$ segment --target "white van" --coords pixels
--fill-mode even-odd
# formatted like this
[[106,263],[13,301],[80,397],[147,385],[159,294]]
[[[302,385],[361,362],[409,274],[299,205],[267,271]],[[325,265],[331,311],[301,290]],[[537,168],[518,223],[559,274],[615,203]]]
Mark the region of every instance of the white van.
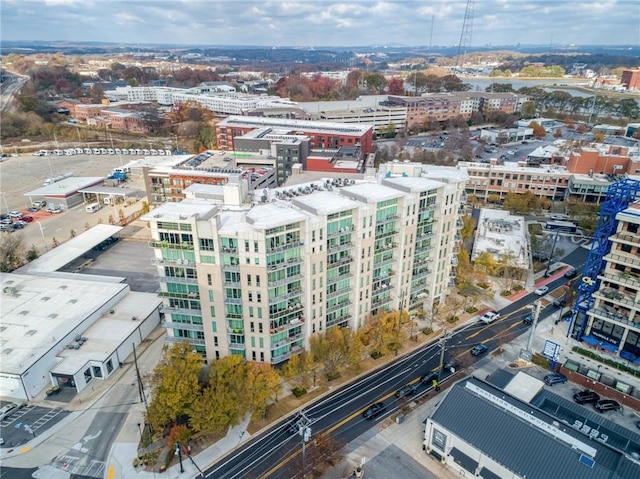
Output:
[[122,153],[121,149],[117,148],[115,150],[115,154],[120,155]]
[[152,150],[149,150],[152,156],[157,156],[158,154],[158,150],[154,149],[150,149]]
[[101,153],[100,149],[96,148],[93,148],[92,151],[93,154],[97,155],[101,154]]
[[136,149],[135,152],[135,154],[139,155],[143,155],[144,154],[142,149]]
[[101,148],[100,150],[100,154],[101,154],[105,155],[109,153],[108,152],[106,148]]
[[85,211],[89,213],[93,213],[99,211],[101,207],[100,203],[96,202],[89,204],[86,205],[85,210]]
[[150,155],[150,151],[147,149],[143,149],[145,150],[142,150],[144,155]]
[[81,148],[75,148],[75,154],[83,154],[83,149]]
[[115,150],[110,148],[107,150],[108,154],[112,155],[115,154]]
[[89,148],[85,148],[82,150],[84,154],[90,155],[92,152],[93,151]]
[[57,149],[55,150],[54,151],[54,155],[60,156],[64,155],[64,151],[62,150]]

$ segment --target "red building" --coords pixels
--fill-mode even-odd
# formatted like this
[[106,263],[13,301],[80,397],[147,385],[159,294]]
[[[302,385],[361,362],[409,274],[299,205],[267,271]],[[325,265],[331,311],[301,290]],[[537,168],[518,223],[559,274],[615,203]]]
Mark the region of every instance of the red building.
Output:
[[592,173],[597,174],[618,175],[627,173],[631,173],[631,169],[632,163],[628,155],[628,148],[622,146],[612,145],[605,145],[605,148],[584,147],[577,151],[572,151],[569,156],[567,168],[570,173],[579,174],[588,174]]
[[633,70],[623,70],[622,76],[621,78],[621,82],[626,89],[631,89],[640,90],[640,68]]
[[230,151],[235,150],[234,138],[241,136],[258,129],[265,129],[265,134],[276,135],[307,135],[311,141],[310,148],[320,148],[335,149],[343,147],[360,147],[365,154],[373,151],[373,125],[348,124],[333,122],[327,122],[273,118],[238,116],[231,116],[216,124],[216,134],[217,148]]

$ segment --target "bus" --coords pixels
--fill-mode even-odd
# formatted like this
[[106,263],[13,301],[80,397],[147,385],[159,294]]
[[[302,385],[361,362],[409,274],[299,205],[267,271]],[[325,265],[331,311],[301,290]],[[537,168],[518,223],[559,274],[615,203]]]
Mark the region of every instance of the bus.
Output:
[[547,221],[544,229],[551,231],[556,231],[570,233],[577,233],[577,227],[574,223],[567,221]]

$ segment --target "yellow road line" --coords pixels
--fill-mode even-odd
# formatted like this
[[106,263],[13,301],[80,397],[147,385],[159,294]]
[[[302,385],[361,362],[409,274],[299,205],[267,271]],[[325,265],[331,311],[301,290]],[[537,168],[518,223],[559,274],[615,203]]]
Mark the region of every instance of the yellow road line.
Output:
[[108,467],[107,479],[114,479],[115,470],[113,465],[112,467],[112,465]]

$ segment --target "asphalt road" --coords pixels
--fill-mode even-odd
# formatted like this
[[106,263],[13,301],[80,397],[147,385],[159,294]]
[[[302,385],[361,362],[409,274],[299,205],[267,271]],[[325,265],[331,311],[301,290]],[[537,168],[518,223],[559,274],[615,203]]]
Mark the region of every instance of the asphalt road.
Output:
[[[438,341],[434,341],[361,379],[309,405],[303,412],[311,420],[312,440],[322,434],[329,434],[337,444],[345,444],[357,438],[383,419],[397,412],[412,397],[399,399],[394,396],[397,389],[410,382],[416,382],[421,376],[439,368],[441,347]],[[301,437],[289,431],[290,418],[279,423],[244,444],[228,456],[205,471],[205,477],[220,479],[251,478],[288,479],[295,476],[300,470]],[[478,361],[482,361],[488,354],[476,358],[469,353],[470,349],[479,344],[485,344],[490,352],[520,335],[530,331],[530,327],[523,324],[522,319],[531,311],[530,306],[541,297],[531,293],[500,310],[501,318],[488,326],[480,323],[468,324],[454,331],[446,340],[445,360],[453,356],[458,357],[462,366],[467,367]],[[582,271],[589,252],[585,249],[578,248],[562,260]],[[369,405],[382,400],[388,408],[384,413],[372,420],[363,419],[362,413]],[[558,311],[556,307],[548,306],[541,311],[539,321],[543,321]],[[567,278],[561,277],[548,284],[550,292],[567,284]],[[431,389],[431,385],[420,385],[417,395],[427,394]],[[443,371],[441,380],[445,380],[452,374],[448,371]]]

